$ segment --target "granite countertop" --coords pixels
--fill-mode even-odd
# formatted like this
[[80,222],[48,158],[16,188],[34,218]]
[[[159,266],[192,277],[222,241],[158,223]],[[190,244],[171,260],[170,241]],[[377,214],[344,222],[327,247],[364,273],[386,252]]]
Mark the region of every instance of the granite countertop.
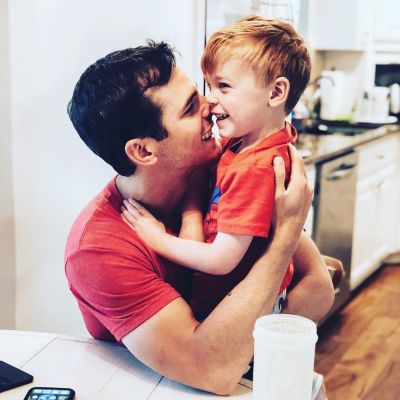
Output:
[[346,152],[357,146],[377,139],[390,134],[400,134],[400,125],[386,125],[378,128],[366,130],[365,132],[352,136],[348,136],[340,133],[330,134],[316,134],[300,133],[296,143],[296,147],[302,155],[306,164],[317,163],[329,159]]

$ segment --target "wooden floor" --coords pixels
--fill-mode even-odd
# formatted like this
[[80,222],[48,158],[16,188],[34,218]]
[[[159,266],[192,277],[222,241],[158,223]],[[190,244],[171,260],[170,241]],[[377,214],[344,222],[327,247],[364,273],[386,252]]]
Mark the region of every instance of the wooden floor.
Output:
[[329,400],[400,400],[400,265],[383,267],[359,288],[352,299],[337,316],[326,322],[319,331],[319,339],[317,344],[316,363],[316,371],[324,374]]

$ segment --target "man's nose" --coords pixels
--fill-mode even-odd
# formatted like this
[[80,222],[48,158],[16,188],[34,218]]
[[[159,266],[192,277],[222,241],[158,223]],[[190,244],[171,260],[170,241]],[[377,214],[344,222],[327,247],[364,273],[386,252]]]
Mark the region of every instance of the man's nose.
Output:
[[205,98],[207,97],[201,96],[202,98],[202,117],[204,118],[208,118],[211,112],[210,103],[209,105],[208,99]]

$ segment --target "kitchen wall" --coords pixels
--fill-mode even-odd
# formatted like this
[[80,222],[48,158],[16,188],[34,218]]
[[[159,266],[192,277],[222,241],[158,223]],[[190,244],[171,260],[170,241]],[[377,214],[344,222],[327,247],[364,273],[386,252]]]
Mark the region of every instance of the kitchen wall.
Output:
[[[80,210],[107,182],[115,174],[106,164],[92,154],[79,139],[67,117],[66,108],[76,82],[83,70],[91,63],[111,51],[141,44],[149,37],[174,43],[183,56],[178,63],[195,79],[201,79],[198,62],[204,39],[204,2],[196,0],[155,0],[144,2],[125,0],[110,1],[71,0],[67,2],[11,0],[0,0],[1,52],[7,61],[7,29],[7,4],[9,9],[10,64],[2,62],[2,87],[7,88],[8,67],[11,72],[11,102],[2,94],[1,110],[6,116],[1,122],[2,137],[1,166],[2,201],[0,227],[2,275],[0,294],[6,301],[8,317],[2,309],[0,326],[13,328],[13,273],[16,281],[16,329],[60,332],[75,335],[87,335],[74,299],[70,293],[64,276],[63,255],[68,230]],[[15,270],[13,271],[13,242],[12,213],[13,197],[15,212]],[[8,107],[11,107],[11,126],[7,121]],[[11,191],[11,176],[15,191]]]
[[0,0],[0,189],[0,297],[0,329],[5,327],[12,328],[15,326],[15,273],[14,232],[14,224],[12,178],[12,171],[11,167],[12,159],[12,143],[10,109],[10,82],[8,30],[8,6],[6,0]]

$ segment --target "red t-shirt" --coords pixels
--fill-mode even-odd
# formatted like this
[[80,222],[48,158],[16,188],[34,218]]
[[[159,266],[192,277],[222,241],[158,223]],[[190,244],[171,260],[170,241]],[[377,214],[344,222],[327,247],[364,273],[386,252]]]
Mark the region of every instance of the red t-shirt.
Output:
[[88,205],[77,218],[69,234],[65,254],[65,269],[70,288],[77,300],[87,328],[91,335],[98,339],[113,340],[114,338],[119,341],[127,334],[152,316],[173,300],[181,296],[188,299],[192,274],[190,270],[171,263],[160,257],[143,242],[121,219],[120,210],[122,198],[116,187],[115,178]]
[[[272,219],[275,193],[275,179],[273,165],[273,160],[276,155],[284,159],[287,180],[289,179],[291,163],[288,151],[288,144],[295,141],[297,134],[295,129],[287,122],[285,128],[265,138],[255,147],[240,153],[236,153],[236,149],[240,144],[240,140],[235,139],[228,141],[224,144],[224,152],[217,166],[216,181],[215,187],[204,223],[205,238],[208,243],[213,242],[218,232],[251,236],[255,238],[239,265],[229,274],[222,276],[217,276],[196,272],[194,276],[191,305],[195,312],[202,314],[207,314],[215,307],[230,290],[245,277],[254,263],[264,251]],[[293,266],[291,262],[282,282],[280,292],[289,286],[293,276]]]

